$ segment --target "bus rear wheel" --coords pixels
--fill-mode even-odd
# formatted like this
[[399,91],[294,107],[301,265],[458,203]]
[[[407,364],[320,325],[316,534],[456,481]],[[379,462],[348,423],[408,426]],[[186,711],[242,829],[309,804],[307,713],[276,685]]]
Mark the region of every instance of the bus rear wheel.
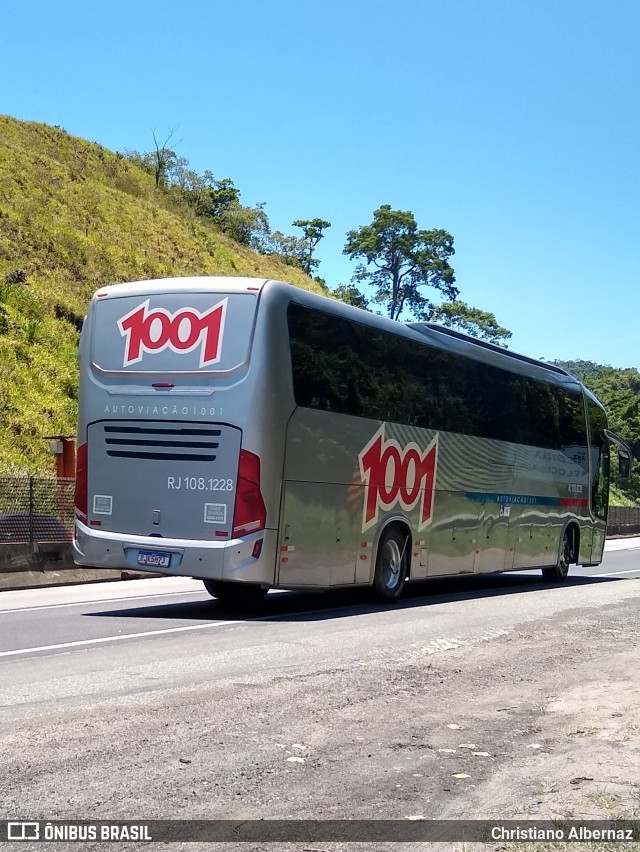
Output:
[[544,579],[551,582],[564,582],[567,578],[570,565],[576,561],[576,557],[574,553],[574,538],[572,529],[568,528],[564,531],[558,562],[555,566],[542,568],[542,574]]
[[378,547],[373,586],[377,598],[382,601],[394,601],[399,599],[404,589],[408,573],[408,537],[396,527],[392,527],[383,533]]
[[264,599],[268,590],[254,584],[240,583],[235,583],[216,580],[203,580],[206,591],[213,597],[218,599],[221,603],[240,608],[253,608],[258,606]]

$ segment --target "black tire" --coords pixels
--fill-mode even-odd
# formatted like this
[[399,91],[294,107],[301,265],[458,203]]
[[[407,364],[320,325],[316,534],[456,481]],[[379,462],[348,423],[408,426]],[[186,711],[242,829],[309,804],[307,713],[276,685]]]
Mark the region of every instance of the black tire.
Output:
[[559,555],[558,563],[554,566],[542,568],[542,575],[545,580],[558,583],[566,581],[569,572],[569,568],[572,563],[576,562],[576,556],[574,553],[574,537],[571,529],[567,528],[564,532]]
[[206,591],[213,597],[218,599],[222,603],[237,608],[248,609],[252,609],[260,605],[264,600],[268,590],[254,584],[240,583],[236,583],[214,580],[203,580]]
[[392,527],[383,533],[378,546],[374,576],[373,587],[376,597],[381,601],[397,601],[403,593],[409,570],[409,560],[408,556],[409,546],[408,536],[396,527]]

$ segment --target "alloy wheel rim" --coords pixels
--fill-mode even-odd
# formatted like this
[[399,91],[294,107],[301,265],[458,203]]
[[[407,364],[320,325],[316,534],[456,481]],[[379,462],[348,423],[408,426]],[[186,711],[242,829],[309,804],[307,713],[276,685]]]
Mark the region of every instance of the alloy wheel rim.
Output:
[[390,539],[385,544],[382,558],[383,560],[383,580],[385,588],[390,591],[394,591],[401,582],[401,570],[402,556],[398,543],[394,540]]

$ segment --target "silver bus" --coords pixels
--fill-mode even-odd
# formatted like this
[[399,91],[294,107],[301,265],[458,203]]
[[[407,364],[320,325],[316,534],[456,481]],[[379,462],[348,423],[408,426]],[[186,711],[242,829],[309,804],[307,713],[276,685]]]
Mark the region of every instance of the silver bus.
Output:
[[610,444],[617,444],[621,473],[628,473],[632,453],[608,427],[605,412],[598,400],[564,370],[429,323],[399,323],[277,281],[226,277],[194,277],[136,282],[101,288],[93,297],[82,331],[74,547],[77,564],[102,568],[135,569],[202,579],[211,596],[237,604],[252,604],[272,588],[322,590],[356,585],[373,587],[380,600],[397,600],[407,582],[442,576],[541,568],[545,579],[564,580],[571,564],[594,565],[602,560],[608,507]]

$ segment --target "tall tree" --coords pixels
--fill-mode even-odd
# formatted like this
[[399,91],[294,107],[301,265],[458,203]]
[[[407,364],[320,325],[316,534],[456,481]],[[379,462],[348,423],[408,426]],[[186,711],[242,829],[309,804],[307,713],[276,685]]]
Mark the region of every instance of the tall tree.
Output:
[[374,214],[373,223],[347,233],[347,241],[343,252],[352,259],[364,258],[367,263],[357,266],[352,281],[371,283],[376,289],[374,301],[386,307],[390,318],[398,319],[405,309],[418,319],[428,319],[434,305],[420,290],[425,287],[432,287],[451,301],[458,296],[458,290],[454,285],[455,279],[454,272],[448,261],[454,253],[453,237],[443,229],[426,230],[418,229],[414,215],[409,211],[392,210],[390,205],[382,205]]
[[310,220],[297,220],[292,223],[292,226],[303,228],[304,239],[306,243],[306,250],[302,262],[303,269],[310,276],[313,270],[319,265],[319,261],[313,257],[313,253],[318,243],[323,238],[323,231],[331,226],[331,222],[318,218]]
[[175,128],[171,128],[164,142],[160,144],[154,130],[153,135],[154,144],[155,148],[153,153],[154,161],[154,174],[156,187],[167,185],[169,172],[178,165],[178,157],[174,150],[168,146],[175,132]]

